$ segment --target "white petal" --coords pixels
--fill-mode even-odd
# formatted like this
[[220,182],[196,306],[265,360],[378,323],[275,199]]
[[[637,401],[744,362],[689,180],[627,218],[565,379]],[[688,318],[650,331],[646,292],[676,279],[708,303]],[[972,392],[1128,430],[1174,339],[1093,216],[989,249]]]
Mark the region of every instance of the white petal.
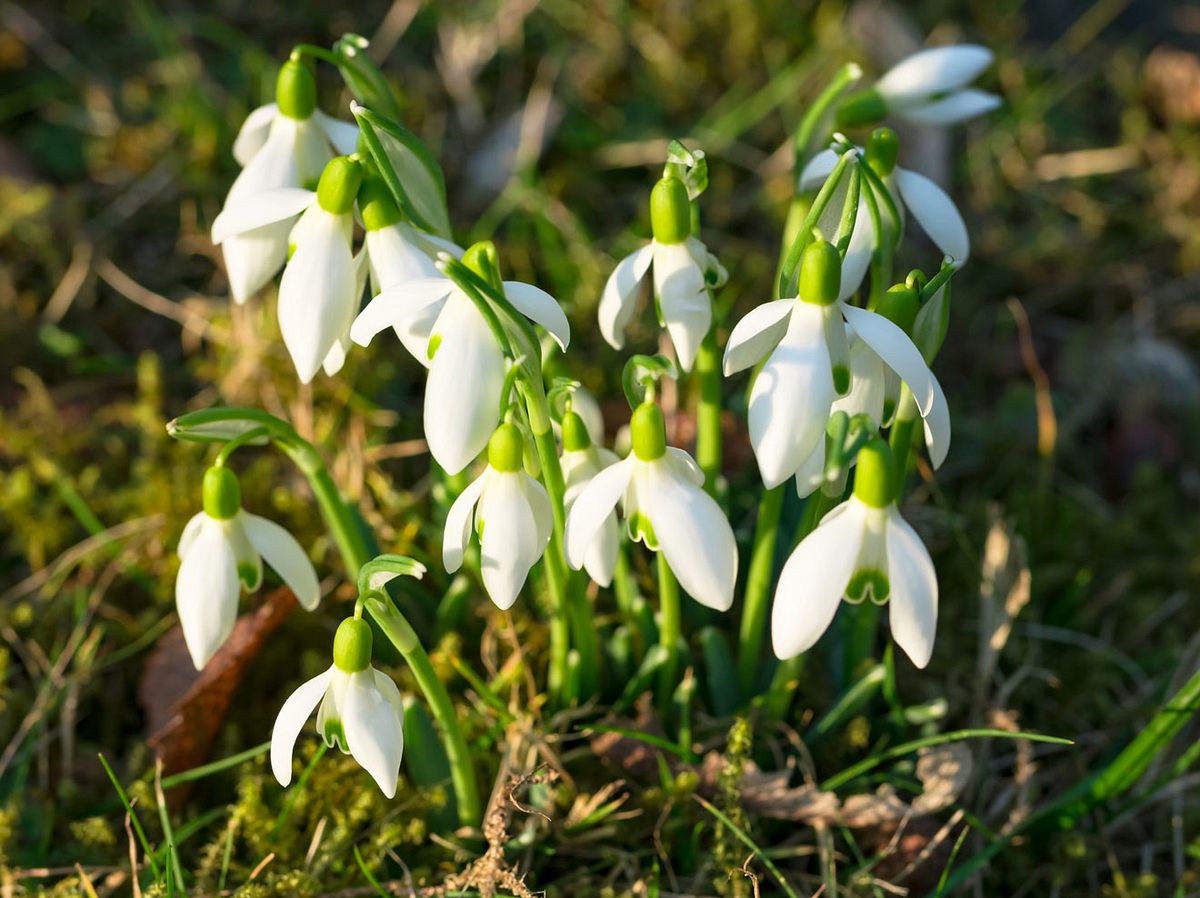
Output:
[[240,585],[235,552],[227,537],[224,522],[208,518],[194,536],[179,569],[176,582],[176,604],[186,645],[197,670],[201,670],[229,636],[236,621]]
[[499,420],[499,403],[505,377],[505,360],[501,349],[488,325],[469,298],[456,291],[447,299],[430,340],[441,337],[430,367],[425,396],[424,429],[430,450],[437,462],[451,474],[460,472],[485,448]]
[[282,526],[265,518],[244,512],[239,512],[239,519],[250,541],[270,567],[276,571],[287,586],[292,589],[301,605],[310,611],[316,608],[320,598],[319,582],[313,566],[306,553],[294,537]]
[[971,82],[991,64],[994,55],[988,48],[976,45],[963,44],[925,49],[906,58],[887,72],[875,85],[876,90],[892,104],[930,95],[957,90]]
[[288,236],[293,220],[287,219],[279,223],[227,238],[221,246],[232,298],[239,305],[243,304],[273,279],[287,259]]
[[272,730],[270,753],[272,771],[282,787],[289,786],[292,774],[292,759],[295,743],[304,725],[324,696],[333,674],[333,667],[305,682],[290,695],[279,711]]
[[996,95],[973,89],[968,89],[953,93],[935,102],[907,107],[897,111],[898,115],[916,124],[929,126],[948,125],[965,121],[987,113],[999,107],[1003,101]]
[[927,414],[935,396],[936,382],[928,366],[909,336],[898,326],[887,318],[870,311],[843,303],[841,307],[846,319],[854,328],[860,339],[867,343],[889,368],[896,372],[913,393],[922,414]]
[[791,315],[787,332],[756,377],[752,388],[748,412],[750,437],[765,485],[770,489],[793,475],[824,435],[832,403],[836,397],[831,370],[830,356],[824,338],[822,308],[800,301]]
[[278,316],[284,342],[294,363],[301,382],[308,384],[320,369],[334,343],[343,335],[346,323],[357,310],[355,266],[343,216],[330,214],[318,209],[318,213],[300,224],[309,224],[284,272],[279,291]]
[[856,339],[851,343],[850,354],[851,386],[848,394],[833,403],[832,411],[844,411],[852,417],[858,414],[865,414],[878,426],[882,424],[885,396],[885,374],[883,362],[870,346],[860,339]]
[[800,175],[798,182],[800,190],[804,191],[817,190],[822,186],[832,172],[840,158],[838,152],[832,149],[826,149],[814,155],[805,166]]
[[355,319],[350,330],[351,339],[358,345],[367,346],[376,334],[390,327],[395,329],[406,349],[426,367],[430,364],[427,350],[429,337],[444,306],[444,302],[453,288],[453,283],[443,276],[410,280],[390,286],[371,299]]
[[703,472],[693,457],[685,450],[671,446],[666,446],[666,460],[673,467],[677,474],[697,486],[703,486],[705,477]]
[[775,594],[772,612],[772,638],[775,654],[781,659],[791,658],[811,648],[830,625],[855,568],[864,533],[865,506],[853,498],[844,504],[847,508],[835,516],[827,516],[817,528],[796,547],[783,568]]
[[930,659],[936,634],[938,593],[936,573],[928,551],[914,530],[893,506],[888,513],[886,532],[886,546],[890,592],[890,622],[893,638],[918,668],[924,668]]
[[319,110],[315,110],[313,117],[324,133],[327,139],[339,155],[349,155],[355,152],[357,148],[359,129],[357,124],[333,118]]
[[455,573],[462,563],[466,547],[469,543],[474,509],[485,484],[489,468],[467,486],[454,501],[447,515],[443,538],[443,563],[448,573]]
[[599,305],[598,317],[601,333],[606,341],[617,350],[623,347],[624,333],[634,313],[640,285],[648,270],[653,258],[653,244],[647,244],[624,258],[614,269],[605,285]]
[[960,264],[968,259],[970,247],[966,225],[953,201],[935,182],[918,173],[902,169],[896,169],[893,178],[905,205],[919,225],[942,252]]
[[342,708],[342,721],[350,753],[358,764],[369,773],[389,800],[395,795],[403,749],[403,720],[397,713],[397,703],[380,688],[373,667],[350,675],[346,686]]
[[805,498],[823,484],[825,478],[826,440],[823,438],[818,440],[813,450],[796,471],[795,478],[796,491],[799,498]]
[[653,275],[655,291],[663,321],[674,345],[680,367],[685,372],[690,371],[700,345],[712,324],[712,309],[703,266],[697,263],[690,240],[679,244],[653,244]]
[[268,103],[251,111],[243,123],[233,145],[233,156],[240,165],[246,166],[266,142],[272,124],[279,110],[275,103]]
[[505,294],[514,307],[524,315],[543,327],[553,338],[560,348],[565,351],[570,341],[570,327],[564,312],[556,299],[548,293],[533,285],[515,281],[504,281],[503,285]]
[[611,585],[615,571],[620,542],[620,529],[615,512],[611,512],[604,521],[600,529],[593,538],[584,557],[584,565],[589,577],[601,587],[606,588]]
[[572,408],[582,419],[593,444],[600,447],[605,442],[605,429],[603,415],[599,404],[593,395],[584,388],[580,387],[572,396]]
[[627,489],[633,469],[633,460],[630,458],[606,468],[594,476],[573,502],[566,521],[565,538],[567,560],[571,567],[577,570],[584,566],[588,550],[606,520]]
[[923,423],[926,443],[933,469],[939,468],[947,456],[951,439],[951,423],[947,400],[938,381],[933,377],[934,397],[927,414],[923,416]]
[[182,560],[197,537],[202,531],[205,521],[210,519],[206,513],[202,511],[194,515],[186,524],[179,541],[177,551],[178,557]]
[[446,282],[445,276],[437,269],[434,256],[426,251],[412,226],[404,222],[398,222],[392,225],[366,232],[364,241],[370,265],[373,293],[377,294],[386,288],[419,278],[439,278]]
[[511,607],[524,584],[529,571],[544,552],[546,543],[541,540],[537,520],[523,491],[521,478],[526,476],[523,471],[506,473],[492,472],[478,504],[477,527],[482,525],[481,546],[481,572],[485,588],[493,602],[503,610]]
[[[877,236],[864,200],[861,204],[855,220],[855,227],[842,262],[841,284],[838,298],[843,301],[855,294],[860,288],[868,270],[877,241]],[[881,210],[881,215],[887,214]]]
[[548,493],[543,485],[535,479],[526,474],[520,481],[524,495],[534,517],[536,528],[536,540],[543,546],[549,542],[553,528],[553,514],[551,502]]
[[758,305],[743,317],[732,330],[728,339],[724,356],[723,369],[726,377],[757,364],[770,353],[782,338],[787,328],[787,317],[795,303],[793,299],[781,299]]
[[732,604],[738,565],[737,547],[731,527],[720,507],[703,489],[681,476],[673,465],[659,461],[646,464],[646,475],[638,483],[638,498],[642,513],[648,516],[660,548],[682,588],[701,604],[719,611],[727,611]]

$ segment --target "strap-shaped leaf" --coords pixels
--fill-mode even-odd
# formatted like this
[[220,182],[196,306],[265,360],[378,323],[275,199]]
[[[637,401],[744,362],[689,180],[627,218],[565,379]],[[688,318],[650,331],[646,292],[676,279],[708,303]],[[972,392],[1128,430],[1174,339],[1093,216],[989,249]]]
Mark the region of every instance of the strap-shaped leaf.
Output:
[[346,33],[333,45],[332,52],[339,61],[338,68],[348,88],[359,102],[393,119],[399,117],[400,111],[395,93],[382,72],[370,58],[366,51],[370,43],[364,38],[354,33]]
[[398,203],[416,225],[439,236],[450,239],[451,233],[447,208],[444,177],[440,167],[430,151],[421,140],[398,123],[358,104],[352,104],[351,110],[359,124],[365,142],[383,179]]

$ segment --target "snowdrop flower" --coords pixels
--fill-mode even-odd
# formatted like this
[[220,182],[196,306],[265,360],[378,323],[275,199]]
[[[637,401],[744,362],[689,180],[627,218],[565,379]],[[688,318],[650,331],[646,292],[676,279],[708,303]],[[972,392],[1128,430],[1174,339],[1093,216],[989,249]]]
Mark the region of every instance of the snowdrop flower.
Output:
[[283,339],[302,383],[309,383],[322,367],[330,376],[342,368],[349,343],[350,326],[358,309],[362,283],[352,250],[353,208],[362,177],[361,165],[351,157],[339,156],[327,163],[315,192],[289,187],[259,194],[251,204],[225,209],[214,223],[214,240],[257,229],[263,221],[287,219],[302,212],[288,239],[293,249],[279,287],[278,318]]
[[838,123],[846,127],[874,122],[888,114],[917,125],[941,126],[959,123],[991,111],[1000,105],[1000,97],[967,86],[991,64],[994,55],[986,47],[963,44],[922,50],[908,57],[890,69],[872,88],[849,95],[838,108]]
[[815,241],[806,247],[801,262],[797,297],[762,304],[746,315],[731,332],[724,358],[724,371],[727,376],[767,360],[753,382],[748,411],[750,438],[765,486],[772,489],[797,472],[818,447],[823,452],[825,430],[833,402],[850,388],[850,359],[841,305],[837,301],[839,291],[841,259],[835,247],[826,241]]
[[567,519],[565,537],[568,563],[576,570],[582,568],[618,502],[622,502],[629,535],[654,551],[661,551],[679,583],[698,602],[722,612],[732,605],[738,562],[736,543],[730,526],[717,503],[703,489],[703,474],[688,453],[666,445],[665,423],[660,407],[649,401],[638,406],[631,419],[632,451],[626,459],[599,470],[575,498]]
[[332,667],[298,687],[280,708],[271,736],[271,768],[280,785],[286,787],[291,781],[294,746],[301,730],[318,705],[317,728],[326,744],[349,754],[371,775],[387,798],[395,796],[404,743],[402,698],[394,681],[371,666],[372,638],[370,625],[360,618],[349,618],[341,623],[335,636]]
[[[501,346],[476,304],[450,279],[441,273],[438,277],[417,278],[385,289],[372,299],[354,321],[350,335],[354,342],[365,347],[377,333],[388,328],[410,333],[419,358],[429,367],[424,408],[424,429],[431,453],[440,466],[452,474],[462,471],[486,447],[499,419],[500,400],[506,373],[506,360]],[[507,280],[502,284],[507,299],[518,311],[546,329],[563,350],[570,341],[569,324],[557,300],[533,285]]]
[[772,636],[775,653],[781,659],[791,658],[812,647],[829,626],[843,597],[854,603],[869,599],[879,604],[890,601],[890,624],[893,637],[917,667],[925,667],[931,656],[936,631],[938,592],[936,575],[930,556],[916,532],[904,521],[894,503],[893,459],[884,441],[875,438],[860,450],[853,496],[826,515],[816,529],[797,546],[783,568],[775,595],[772,616]]
[[[939,250],[959,267],[969,258],[970,243],[966,225],[954,202],[943,189],[926,176],[895,166],[898,148],[893,131],[885,128],[874,131],[864,151],[865,161],[886,185],[902,218],[909,212]],[[854,228],[845,257],[839,299],[846,299],[854,294],[861,285],[879,240],[868,212],[865,197],[860,197]],[[801,191],[814,191],[820,188],[838,162],[839,154],[835,149],[827,149],[813,157],[801,172],[798,185]],[[833,234],[837,229],[848,187],[845,180],[835,192],[819,223],[822,233]],[[886,209],[881,205],[880,214],[886,216]]]
[[[561,457],[561,466],[566,489],[564,504],[568,516],[577,498],[592,480],[603,470],[620,462],[615,454],[601,446],[593,445],[591,430],[581,415],[573,409],[564,414],[562,425],[563,451]],[[614,575],[619,547],[619,528],[614,508],[604,520],[584,554],[583,565],[591,579],[604,588],[610,585]]]
[[[333,119],[316,110],[316,86],[312,75],[302,61],[293,58],[283,65],[277,81],[277,102],[255,109],[248,117],[234,142],[234,157],[244,167],[227,194],[224,210],[253,206],[261,193],[287,188],[311,188],[336,150],[343,153],[353,152],[358,132],[357,126]],[[213,242],[222,247],[234,302],[242,304],[274,277],[288,257],[288,233],[299,209],[234,233],[221,233],[214,222]]]
[[690,371],[701,342],[712,325],[712,312],[709,285],[718,286],[725,281],[725,271],[700,241],[691,235],[691,206],[686,187],[679,178],[667,177],[657,183],[651,194],[651,220],[653,240],[619,262],[605,285],[598,311],[601,332],[607,342],[618,350],[624,346],[624,333],[634,313],[643,280],[651,268],[658,317],[669,333],[682,370]]
[[[876,428],[891,425],[898,406],[901,384],[907,384],[915,396],[920,395],[924,401],[918,406],[932,467],[939,468],[947,456],[951,437],[951,425],[947,401],[942,388],[908,334],[912,329],[919,309],[919,296],[910,286],[894,285],[883,297],[876,314],[844,303],[842,310],[847,319],[851,381],[849,393],[833,402],[831,413],[844,411],[851,417],[864,414]],[[807,496],[824,482],[825,441],[821,438],[796,473],[797,492],[802,497]],[[862,335],[853,321],[863,328]]]
[[176,580],[176,604],[186,645],[197,671],[203,668],[232,632],[235,623],[241,586],[253,592],[261,586],[264,558],[293,591],[302,606],[313,611],[319,600],[319,585],[313,566],[296,540],[278,524],[241,510],[239,482],[233,472],[222,466],[208,468],[203,481],[203,510],[190,519],[180,538],[178,554],[182,562]]
[[[367,178],[360,192],[358,202],[365,233],[364,244],[373,297],[388,288],[416,279],[443,277],[436,266],[437,255],[443,251],[460,260],[464,250],[452,242],[420,230],[405,220],[386,185],[378,178]],[[430,364],[426,352],[426,345],[440,307],[435,305],[393,327],[397,336],[413,357],[426,366]]]
[[524,441],[519,429],[510,422],[497,428],[488,445],[488,464],[483,473],[463,491],[453,504],[447,516],[443,544],[443,561],[447,571],[452,574],[460,568],[473,527],[478,534],[481,550],[481,568],[484,586],[493,602],[502,610],[510,609],[524,584],[530,569],[541,558],[550,539],[553,523],[551,504],[544,487],[525,472],[523,465]]

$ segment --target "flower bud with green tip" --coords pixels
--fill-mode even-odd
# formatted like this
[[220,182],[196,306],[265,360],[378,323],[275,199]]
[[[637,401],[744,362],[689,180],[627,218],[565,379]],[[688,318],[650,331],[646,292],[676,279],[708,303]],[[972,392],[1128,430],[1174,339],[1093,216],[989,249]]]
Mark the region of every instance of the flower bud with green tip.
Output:
[[185,642],[196,669],[202,669],[229,636],[235,623],[241,587],[254,592],[261,585],[264,559],[276,571],[306,609],[314,610],[319,600],[319,586],[313,566],[296,540],[279,525],[242,510],[239,481],[232,471],[220,464],[207,470],[202,481],[203,510],[189,520],[179,541],[178,552],[181,562],[175,584],[176,605]]

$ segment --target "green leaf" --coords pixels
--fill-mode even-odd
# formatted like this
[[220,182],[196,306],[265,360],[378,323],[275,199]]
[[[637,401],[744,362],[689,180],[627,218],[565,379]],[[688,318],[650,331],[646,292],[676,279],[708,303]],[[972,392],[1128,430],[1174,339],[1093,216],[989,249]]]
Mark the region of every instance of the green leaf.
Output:
[[444,176],[435,158],[421,140],[398,123],[358,104],[352,104],[352,111],[358,121],[364,140],[383,179],[398,203],[416,225],[446,239],[452,238],[446,201]]

